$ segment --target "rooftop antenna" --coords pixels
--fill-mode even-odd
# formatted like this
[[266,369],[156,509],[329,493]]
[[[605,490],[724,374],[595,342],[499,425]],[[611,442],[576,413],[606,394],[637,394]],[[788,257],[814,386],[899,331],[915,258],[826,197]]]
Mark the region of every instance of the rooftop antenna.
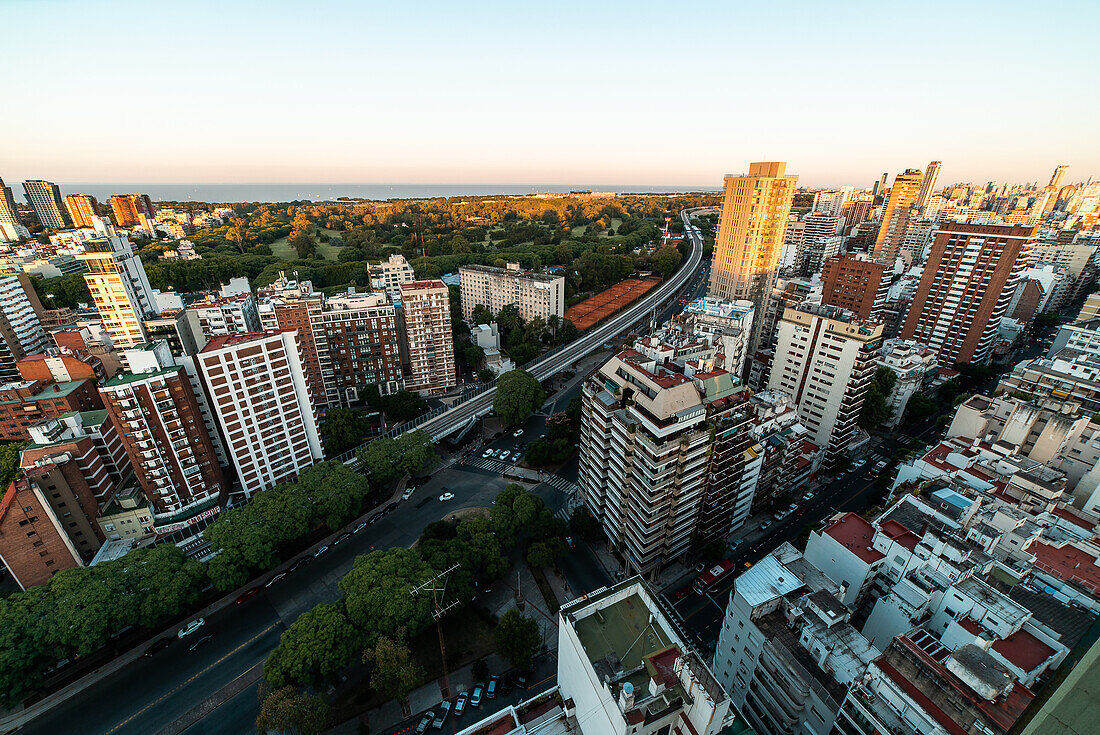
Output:
[[443,677],[443,692],[444,698],[449,697],[451,693],[446,655],[445,643],[441,621],[446,614],[458,607],[459,603],[456,599],[448,603],[443,602],[450,574],[459,569],[460,565],[456,563],[411,590],[411,595],[416,596],[421,593],[430,591],[432,595],[433,607],[433,616],[436,622],[440,648]]

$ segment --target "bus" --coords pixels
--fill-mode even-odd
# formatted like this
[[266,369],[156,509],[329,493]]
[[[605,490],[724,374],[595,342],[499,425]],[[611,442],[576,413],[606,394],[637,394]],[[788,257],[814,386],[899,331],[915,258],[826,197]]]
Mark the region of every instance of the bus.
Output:
[[733,570],[736,566],[730,560],[723,560],[716,565],[702,573],[694,582],[694,589],[696,593],[702,594],[710,590],[716,583],[719,579],[723,578]]

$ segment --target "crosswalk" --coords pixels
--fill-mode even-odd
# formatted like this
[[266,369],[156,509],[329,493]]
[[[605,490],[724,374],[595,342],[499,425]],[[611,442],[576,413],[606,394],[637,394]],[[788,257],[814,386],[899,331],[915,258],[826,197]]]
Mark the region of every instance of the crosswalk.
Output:
[[543,476],[543,482],[562,491],[565,496],[565,502],[554,511],[553,515],[561,520],[568,521],[576,508],[583,504],[581,498],[578,485],[553,474],[549,474]]
[[476,457],[463,461],[466,465],[499,474],[507,467],[511,464],[494,459],[481,457]]
[[575,493],[579,488],[577,484],[553,474],[547,474],[542,477],[543,482],[559,489],[566,493]]

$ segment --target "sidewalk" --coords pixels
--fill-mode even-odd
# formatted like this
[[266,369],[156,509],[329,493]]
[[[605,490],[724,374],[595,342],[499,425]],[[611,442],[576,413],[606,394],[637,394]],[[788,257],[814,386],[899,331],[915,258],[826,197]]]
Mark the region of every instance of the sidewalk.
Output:
[[[0,733],[18,728],[74,695],[111,676],[126,666],[143,657],[144,651],[150,643],[165,636],[174,637],[184,620],[212,616],[223,608],[233,604],[240,595],[264,579],[286,570],[299,557],[305,553],[311,553],[320,546],[329,544],[344,529],[338,529],[332,533],[283,563],[279,567],[263,572],[240,587],[226,594],[207,606],[184,617],[181,621],[159,631],[137,646],[61,689],[45,697],[27,708],[9,712],[0,718]],[[400,500],[408,478],[404,477],[396,484],[394,492],[389,497],[351,521],[344,527],[351,527],[382,510],[389,504]]]

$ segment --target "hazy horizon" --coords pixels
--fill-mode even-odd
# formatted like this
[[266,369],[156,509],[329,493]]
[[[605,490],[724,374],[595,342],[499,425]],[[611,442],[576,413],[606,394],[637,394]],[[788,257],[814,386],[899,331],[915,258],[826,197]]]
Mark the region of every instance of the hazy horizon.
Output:
[[720,187],[723,173],[744,171],[750,161],[783,160],[805,187],[868,186],[882,174],[943,160],[940,182],[1046,182],[1056,165],[1069,164],[1068,182],[1100,176],[1099,96],[1091,92],[1100,55],[1091,35],[1100,18],[1098,3],[1037,4],[978,2],[890,6],[879,3],[755,5],[717,3],[678,10],[661,4],[565,2],[544,7],[497,2],[468,6],[430,0],[405,4],[333,2],[303,14],[297,4],[277,0],[261,4],[190,3],[184,6],[113,0],[96,2],[10,0],[3,5],[9,27],[44,31],[9,34],[6,56],[21,84],[11,113],[0,118],[0,176],[11,183],[31,178],[80,183],[316,183],[569,185],[579,181],[614,181],[620,186]]

